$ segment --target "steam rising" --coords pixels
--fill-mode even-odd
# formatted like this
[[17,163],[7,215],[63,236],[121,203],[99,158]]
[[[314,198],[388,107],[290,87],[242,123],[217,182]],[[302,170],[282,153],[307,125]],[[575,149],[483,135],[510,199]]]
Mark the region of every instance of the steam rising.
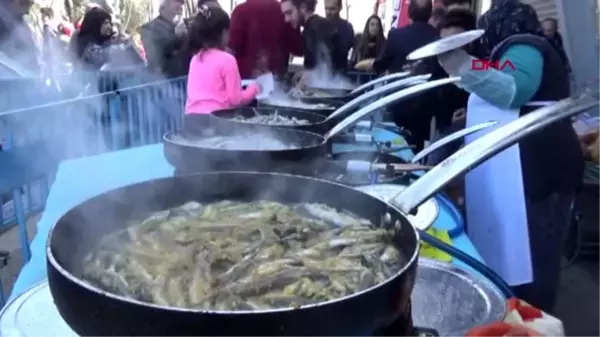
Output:
[[[43,74],[32,74],[33,65],[21,64],[20,75],[26,77],[11,81],[3,80],[0,92],[1,111],[0,118],[2,138],[13,137],[13,147],[20,147],[19,151],[11,151],[23,161],[23,166],[41,175],[54,172],[59,163],[66,159],[103,153],[160,141],[163,133],[179,125],[185,99],[185,89],[168,82],[165,78],[142,67],[119,69],[119,65],[137,63],[129,54],[120,52],[110,53],[109,65],[102,71],[88,71],[65,50],[56,48],[54,59],[66,63],[72,62],[71,67],[49,67],[55,69],[72,69],[65,72],[47,72]],[[14,41],[30,41],[29,31],[20,26],[16,30],[14,25],[21,25],[8,15],[6,10],[0,4],[0,27],[10,28],[0,33],[0,50],[11,50],[10,57],[15,63],[32,58],[31,51],[26,49],[13,48]],[[347,79],[332,75],[324,62],[314,72],[309,84],[326,88],[354,88]],[[120,204],[135,207],[136,211],[155,211],[157,206],[166,206],[152,201],[159,196],[145,196],[136,200],[129,198],[124,199],[116,192],[111,194],[111,199]],[[306,108],[323,108],[291,99],[286,93],[280,90],[273,95],[272,100],[284,100],[287,106]],[[105,209],[88,207],[80,220],[92,224],[97,224]],[[96,236],[95,229],[88,226],[86,231],[76,231],[90,240]],[[267,186],[263,189],[266,198],[270,189],[279,190],[284,186]],[[212,165],[207,161],[200,170],[211,171]],[[90,242],[85,238],[71,237],[74,242]]]
[[309,87],[319,88],[326,89],[341,89],[352,90],[356,88],[356,86],[349,79],[344,76],[339,74],[333,73],[327,62],[321,61],[315,69],[311,71],[311,75],[308,83]]

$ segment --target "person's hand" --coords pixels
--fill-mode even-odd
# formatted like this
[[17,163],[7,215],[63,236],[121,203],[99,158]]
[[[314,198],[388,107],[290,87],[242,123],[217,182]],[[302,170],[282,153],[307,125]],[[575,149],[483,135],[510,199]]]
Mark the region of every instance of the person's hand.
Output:
[[359,62],[355,64],[355,69],[361,71],[372,71],[374,62],[374,59],[364,59],[366,60],[359,61]]
[[582,150],[585,158],[590,159],[598,164],[600,152],[599,154],[599,132],[597,129],[596,131],[585,134],[579,137],[581,144]]
[[184,20],[180,20],[175,27],[175,33],[178,37],[182,37],[186,35],[188,31]]
[[465,73],[472,68],[472,65],[474,58],[467,53],[464,49],[460,48],[455,50],[454,50],[438,55],[438,62],[447,73],[451,76],[460,76]]

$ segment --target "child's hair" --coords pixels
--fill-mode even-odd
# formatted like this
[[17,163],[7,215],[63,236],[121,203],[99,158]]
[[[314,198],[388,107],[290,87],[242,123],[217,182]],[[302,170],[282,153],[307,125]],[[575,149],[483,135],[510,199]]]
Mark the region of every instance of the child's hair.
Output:
[[221,8],[214,6],[201,5],[191,24],[188,33],[188,49],[192,56],[193,55],[205,49],[214,48],[222,48],[222,33],[230,28],[230,19],[228,14]]

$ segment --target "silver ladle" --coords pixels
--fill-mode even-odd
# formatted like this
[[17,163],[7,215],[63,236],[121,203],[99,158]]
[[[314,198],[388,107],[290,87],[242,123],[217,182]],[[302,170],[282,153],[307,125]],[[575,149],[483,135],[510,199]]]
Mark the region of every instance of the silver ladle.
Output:
[[326,140],[338,134],[363,118],[376,111],[389,105],[411,97],[415,95],[440,86],[456,82],[461,78],[457,77],[450,77],[415,85],[382,98],[358,110],[336,125],[324,136]]
[[406,214],[410,213],[436,193],[456,177],[474,168],[494,155],[515,144],[522,139],[543,128],[558,121],[566,119],[590,109],[598,106],[600,96],[598,91],[587,91],[577,96],[561,100],[555,104],[538,109],[514,121],[496,129],[467,145],[433,168],[395,196],[388,201]]

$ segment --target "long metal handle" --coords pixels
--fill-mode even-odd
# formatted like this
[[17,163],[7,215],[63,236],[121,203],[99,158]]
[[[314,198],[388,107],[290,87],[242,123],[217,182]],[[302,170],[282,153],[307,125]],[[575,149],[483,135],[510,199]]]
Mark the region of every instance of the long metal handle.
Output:
[[448,158],[421,177],[400,193],[391,199],[393,204],[407,214],[419,206],[453,179],[462,174],[474,168],[492,156],[513,145],[525,137],[559,120],[563,120],[589,109],[599,105],[599,96],[597,92],[588,92],[576,97],[564,99],[551,106],[544,107],[536,110],[483,136],[469,144]]
[[377,78],[366,83],[358,87],[351,92],[351,94],[355,94],[364,91],[369,88],[379,83],[392,80],[399,79],[406,77],[411,74],[409,73],[411,72],[403,72],[399,73],[396,73],[390,74]]
[[415,155],[411,161],[413,164],[418,162],[432,153],[450,143],[471,134],[495,125],[497,124],[497,121],[490,121],[474,125],[458,131],[444,137],[431,144]]
[[331,137],[336,135],[350,126],[357,122],[364,117],[376,111],[389,105],[423,92],[440,86],[456,82],[461,78],[458,77],[450,77],[415,85],[380,99],[360,109],[333,127],[325,136],[326,140]]
[[405,79],[399,80],[376,89],[363,94],[353,99],[339,108],[330,115],[326,120],[330,120],[339,116],[349,111],[357,106],[363,102],[379,95],[385,94],[392,90],[400,89],[409,85],[413,85],[425,82],[431,77],[431,73],[426,75],[422,75],[410,77]]

